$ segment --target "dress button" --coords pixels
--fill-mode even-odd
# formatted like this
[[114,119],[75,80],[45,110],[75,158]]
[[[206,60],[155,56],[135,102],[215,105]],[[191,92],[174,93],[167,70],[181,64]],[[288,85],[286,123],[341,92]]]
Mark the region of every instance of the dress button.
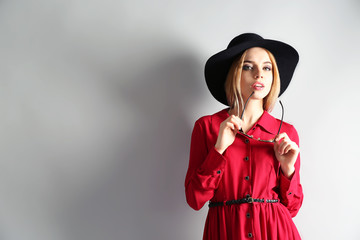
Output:
[[290,191],[288,195],[291,195],[293,193],[291,192]]
[[250,160],[249,159],[249,157],[247,156],[243,159],[246,161]]
[[246,180],[248,181],[250,177],[248,176],[246,176],[245,179]]
[[218,169],[217,174],[220,174],[222,172],[219,170]]
[[250,218],[250,213],[247,213],[246,216],[248,218]]
[[245,143],[249,143],[249,139],[245,139]]
[[250,196],[250,194],[246,194],[246,198],[249,198]]
[[252,233],[248,233],[248,237],[251,238],[253,237],[253,234]]

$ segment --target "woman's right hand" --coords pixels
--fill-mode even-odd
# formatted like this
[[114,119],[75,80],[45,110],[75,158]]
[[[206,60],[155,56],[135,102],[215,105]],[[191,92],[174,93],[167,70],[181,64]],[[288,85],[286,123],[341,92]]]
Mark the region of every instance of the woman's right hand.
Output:
[[235,138],[236,135],[241,128],[242,124],[242,121],[238,116],[232,115],[225,120],[220,124],[220,128],[216,144],[215,143],[215,148],[221,155],[226,150],[228,146],[229,146],[234,142]]

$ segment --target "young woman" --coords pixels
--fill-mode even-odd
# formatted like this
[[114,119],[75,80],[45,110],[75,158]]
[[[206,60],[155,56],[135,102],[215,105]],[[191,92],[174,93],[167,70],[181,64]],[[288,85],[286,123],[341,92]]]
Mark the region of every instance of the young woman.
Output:
[[292,220],[302,206],[303,196],[299,173],[300,163],[298,134],[293,126],[269,115],[278,98],[288,87],[299,58],[297,51],[289,45],[279,41],[264,39],[259,35],[251,33],[246,33],[235,37],[230,43],[227,48],[211,57],[207,62],[205,68],[205,77],[208,88],[216,99],[230,107],[211,115],[202,117],[195,122],[191,140],[189,165],[185,181],[185,190],[187,202],[193,209],[198,210],[208,201],[210,201],[208,215],[206,220],[203,239],[219,239],[223,240],[256,239],[268,240],[281,239],[288,240],[301,238]]

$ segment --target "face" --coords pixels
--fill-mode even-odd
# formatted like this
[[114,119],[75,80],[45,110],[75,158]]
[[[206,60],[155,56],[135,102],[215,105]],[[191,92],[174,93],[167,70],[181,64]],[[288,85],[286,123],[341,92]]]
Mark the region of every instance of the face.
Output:
[[273,79],[272,68],[272,64],[268,54],[263,48],[255,47],[247,50],[246,56],[244,61],[241,78],[241,93],[245,102],[252,92],[254,92],[252,99],[256,99],[261,100],[268,95],[271,89]]

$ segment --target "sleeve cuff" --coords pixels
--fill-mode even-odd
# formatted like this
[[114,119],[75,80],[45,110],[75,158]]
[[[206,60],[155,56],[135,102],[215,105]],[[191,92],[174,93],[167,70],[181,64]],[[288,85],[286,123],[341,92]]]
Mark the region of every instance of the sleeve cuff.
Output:
[[225,157],[216,150],[215,147],[212,147],[212,148],[209,152],[205,160],[202,164],[200,170],[202,172],[205,174],[214,175],[220,175],[223,171],[225,167],[226,161]]
[[284,175],[282,171],[280,169],[280,193],[283,197],[287,196],[292,195],[294,190],[297,185],[296,181],[296,177],[295,175],[297,174],[296,171],[288,178]]

